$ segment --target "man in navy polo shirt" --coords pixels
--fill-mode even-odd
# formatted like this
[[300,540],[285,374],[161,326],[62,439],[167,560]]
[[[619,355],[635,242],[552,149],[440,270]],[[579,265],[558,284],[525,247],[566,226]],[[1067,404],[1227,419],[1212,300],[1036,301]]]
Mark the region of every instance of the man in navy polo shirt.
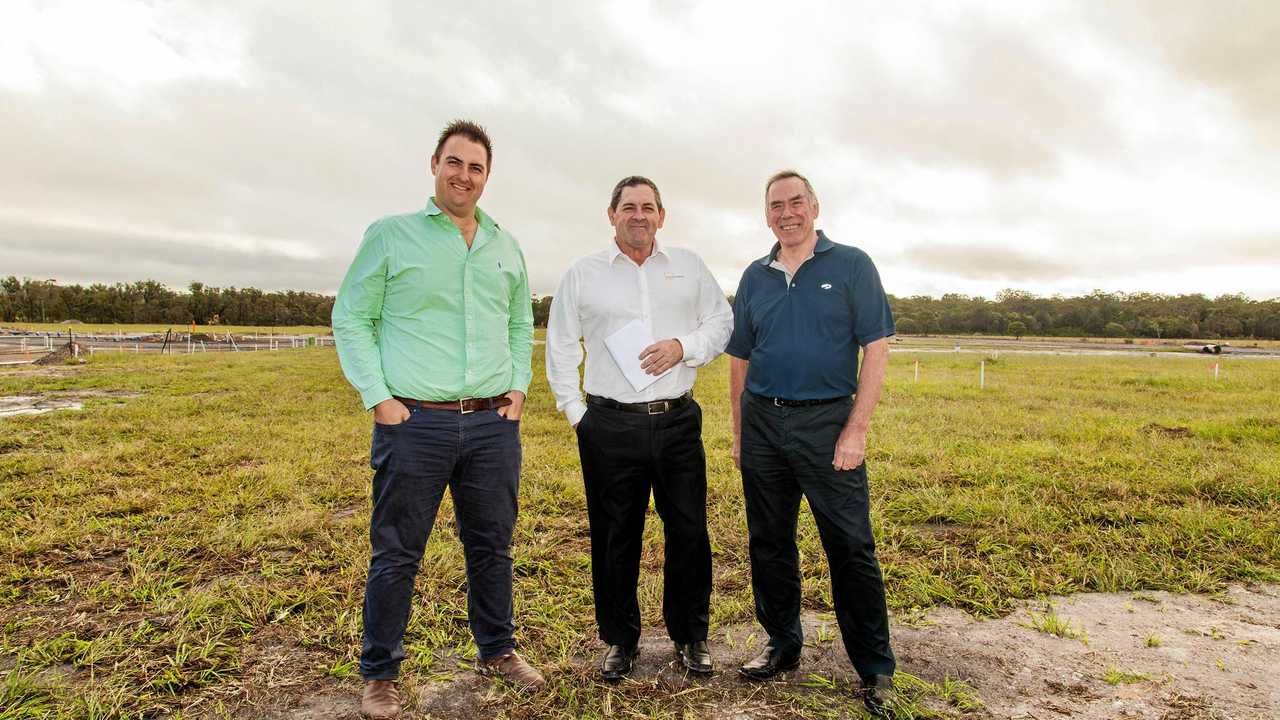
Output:
[[869,425],[881,391],[888,355],[888,336],[895,334],[893,318],[875,266],[863,250],[833,242],[814,227],[820,207],[809,180],[792,170],[771,176],[766,186],[766,220],[778,241],[767,256],[750,264],[741,277],[734,304],[735,325],[726,353],[731,356],[730,404],[733,410],[734,458],[743,473],[756,617],[770,637],[764,651],[739,669],[747,679],[763,680],[798,667],[803,641],[800,619],[801,581],[795,536],[801,494],[809,500],[830,566],[835,610],[845,648],[862,681],[864,705],[875,714],[886,714],[896,662],[890,644],[883,578],[874,551],[864,459]]

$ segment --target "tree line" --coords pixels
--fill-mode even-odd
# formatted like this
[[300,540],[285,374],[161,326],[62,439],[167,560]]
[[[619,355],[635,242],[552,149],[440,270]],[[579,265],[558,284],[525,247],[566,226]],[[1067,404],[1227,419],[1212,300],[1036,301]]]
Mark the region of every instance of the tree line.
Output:
[[[1188,338],[1206,339],[1235,338],[1280,339],[1280,299],[1258,301],[1236,293],[1210,298],[1201,294],[1108,293],[1099,291],[1076,297],[1043,297],[1019,290],[1003,290],[993,299],[963,295],[889,297],[900,334],[979,334],[1021,336]],[[59,285],[52,281],[24,279],[10,276],[0,281],[0,322],[58,322],[73,319],[88,323],[149,323],[249,325],[257,326],[328,325],[334,297],[310,292],[206,287],[194,282],[184,291],[175,291],[153,280],[119,284]],[[535,325],[545,327],[552,299],[542,295],[533,299]]]
[[1003,290],[993,300],[950,293],[939,298],[920,296],[890,299],[899,332],[906,334],[964,334],[1021,335],[1216,339],[1223,338],[1280,339],[1280,299],[1258,301],[1241,294],[1225,294],[1212,299],[1201,294],[1109,293],[1099,291],[1076,297],[1042,297],[1020,290]]
[[206,287],[203,283],[192,283],[185,292],[175,291],[154,280],[115,284],[59,285],[52,281],[23,279],[10,276],[0,281],[0,322],[58,322],[76,320],[87,323],[120,324],[132,323],[267,326],[328,325],[334,300],[331,296],[310,292]]

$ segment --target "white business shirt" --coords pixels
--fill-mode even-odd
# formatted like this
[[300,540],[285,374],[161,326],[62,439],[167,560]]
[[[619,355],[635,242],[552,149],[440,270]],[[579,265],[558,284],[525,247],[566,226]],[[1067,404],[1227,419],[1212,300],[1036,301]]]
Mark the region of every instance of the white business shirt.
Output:
[[[721,289],[699,256],[685,249],[655,245],[651,256],[639,266],[611,242],[608,248],[580,258],[567,270],[552,301],[546,339],[546,372],[558,408],[574,426],[587,411],[579,389],[578,369],[584,358],[579,339],[585,339],[586,359],[583,387],[586,393],[629,403],[677,398],[693,388],[697,368],[714,360],[726,348],[732,329],[732,312]],[[650,329],[655,341],[676,338],[684,348],[683,360],[671,372],[637,393],[606,349],[605,338],[637,318]]]

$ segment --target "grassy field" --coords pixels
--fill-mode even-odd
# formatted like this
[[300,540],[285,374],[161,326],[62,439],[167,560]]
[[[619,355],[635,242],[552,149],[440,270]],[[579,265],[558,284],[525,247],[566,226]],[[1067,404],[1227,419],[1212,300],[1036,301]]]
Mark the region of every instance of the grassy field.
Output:
[[[88,334],[105,334],[112,335],[118,332],[126,334],[147,333],[163,333],[167,330],[183,333],[191,331],[191,325],[178,323],[136,324],[100,324],[82,323],[76,324],[48,323],[0,323],[0,328],[41,332]],[[236,335],[320,335],[327,336],[333,334],[329,326],[281,326],[277,327],[226,325],[195,325],[195,332],[222,335],[229,332]]]
[[[0,372],[0,392],[85,395],[84,410],[0,421],[0,717],[254,716],[316,693],[358,694],[356,660],[367,549],[369,419],[342,378],[332,349],[181,356],[99,356],[81,368]],[[1222,359],[1222,378],[1215,383],[1206,359],[1012,356],[987,361],[987,389],[977,388],[979,356],[894,353],[869,455],[874,521],[893,613],[906,621],[941,603],[982,615],[1002,615],[1014,599],[1084,591],[1149,589],[1213,593],[1230,581],[1280,581],[1280,364]],[[517,617],[524,651],[551,674],[552,687],[528,700],[498,687],[484,712],[502,717],[698,717],[755,689],[671,694],[640,683],[611,687],[592,680],[597,648],[592,618],[587,527],[575,444],[546,387],[538,346],[535,383],[523,425],[525,460],[515,552]],[[702,372],[696,393],[705,410],[715,574],[712,623],[718,628],[753,621],[740,482],[731,459],[725,359]],[[463,560],[446,498],[420,576],[404,671],[410,687],[458,673],[473,652],[466,624]],[[767,686],[754,694],[812,718],[847,714],[850,689],[844,677],[819,677],[807,687]],[[973,706],[961,688],[907,678],[907,715],[962,716]],[[830,610],[828,575],[811,517],[800,522],[806,608]],[[640,588],[646,626],[660,627],[662,533],[650,522]]]

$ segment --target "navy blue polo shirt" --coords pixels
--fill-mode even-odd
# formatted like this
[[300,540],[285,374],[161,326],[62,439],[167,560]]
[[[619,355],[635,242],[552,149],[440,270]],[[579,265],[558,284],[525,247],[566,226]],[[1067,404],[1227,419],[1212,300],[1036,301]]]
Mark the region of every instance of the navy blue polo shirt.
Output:
[[819,230],[813,257],[802,264],[789,286],[784,271],[769,267],[780,247],[777,243],[769,255],[751,263],[743,273],[734,301],[734,329],[725,353],[750,362],[745,388],[756,395],[794,400],[825,399],[846,396],[856,393],[859,347],[896,333],[893,318],[878,272],[869,256],[858,248],[834,243]]

